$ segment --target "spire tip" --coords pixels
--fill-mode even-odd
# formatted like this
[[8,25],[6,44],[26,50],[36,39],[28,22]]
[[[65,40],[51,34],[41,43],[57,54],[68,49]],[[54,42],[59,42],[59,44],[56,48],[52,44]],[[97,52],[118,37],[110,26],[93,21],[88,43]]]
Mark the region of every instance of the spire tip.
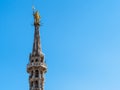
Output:
[[33,12],[35,9],[34,4],[32,7]]

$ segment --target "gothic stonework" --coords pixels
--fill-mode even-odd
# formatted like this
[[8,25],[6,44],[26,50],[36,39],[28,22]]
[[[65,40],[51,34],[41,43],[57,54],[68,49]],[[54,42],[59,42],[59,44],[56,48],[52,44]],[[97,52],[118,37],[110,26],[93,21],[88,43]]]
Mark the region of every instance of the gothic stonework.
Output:
[[32,52],[29,57],[29,62],[27,66],[27,71],[29,74],[29,88],[30,86],[29,90],[44,90],[44,75],[47,71],[47,67],[44,60],[44,54],[42,52],[40,44],[40,37],[39,33],[40,21],[39,22],[40,18],[38,11],[33,11],[34,21],[35,32],[34,33],[34,39],[33,48]]

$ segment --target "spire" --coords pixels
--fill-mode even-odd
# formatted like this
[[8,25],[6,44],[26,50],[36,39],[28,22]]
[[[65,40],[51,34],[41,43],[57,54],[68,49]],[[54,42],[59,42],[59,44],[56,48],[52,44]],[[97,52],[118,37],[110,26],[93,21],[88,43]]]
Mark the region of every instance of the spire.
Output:
[[32,54],[35,55],[40,55],[41,50],[40,41],[39,29],[40,25],[40,16],[38,11],[33,10],[34,24],[35,29],[34,34],[34,38],[33,49]]
[[47,67],[45,62],[44,59],[44,54],[42,52],[41,48],[39,31],[40,25],[40,17],[39,12],[34,9],[34,8],[33,6],[33,10],[34,24],[34,37],[33,48],[32,53],[30,53],[29,59],[29,63],[27,65],[27,71],[29,74],[29,90],[44,90],[44,85],[45,79],[44,75],[47,71]]

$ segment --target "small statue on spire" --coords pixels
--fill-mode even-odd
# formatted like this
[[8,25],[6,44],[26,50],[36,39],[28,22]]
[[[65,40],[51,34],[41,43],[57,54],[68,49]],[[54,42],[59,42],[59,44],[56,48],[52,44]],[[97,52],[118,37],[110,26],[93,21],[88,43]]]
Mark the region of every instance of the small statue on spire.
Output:
[[38,24],[39,26],[40,22],[40,16],[38,11],[35,11],[34,5],[32,8],[33,8],[33,12],[34,20],[34,24]]
[[34,14],[34,18],[36,23],[39,23],[40,19],[40,16],[38,11],[37,10]]

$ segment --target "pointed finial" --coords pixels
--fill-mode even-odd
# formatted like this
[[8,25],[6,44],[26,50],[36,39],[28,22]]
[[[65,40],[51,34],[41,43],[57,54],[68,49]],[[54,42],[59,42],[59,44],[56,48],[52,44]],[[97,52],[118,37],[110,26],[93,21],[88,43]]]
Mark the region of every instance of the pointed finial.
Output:
[[33,4],[32,9],[34,13],[35,9],[34,5]]

